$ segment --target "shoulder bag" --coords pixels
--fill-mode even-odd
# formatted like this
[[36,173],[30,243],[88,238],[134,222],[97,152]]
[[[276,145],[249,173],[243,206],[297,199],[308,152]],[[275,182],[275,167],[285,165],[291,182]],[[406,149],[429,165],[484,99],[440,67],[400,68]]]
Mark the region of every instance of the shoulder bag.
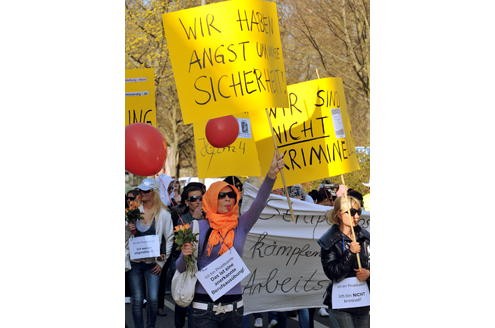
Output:
[[[197,278],[195,274],[197,271],[197,262],[196,263],[194,272],[189,272],[186,270],[182,273],[176,270],[172,279],[171,286],[171,293],[174,300],[176,304],[182,307],[187,307],[192,301],[194,297],[195,289]],[[199,224],[197,220],[193,220],[193,233],[199,233]],[[197,260],[198,254],[197,245],[194,251],[194,255]]]

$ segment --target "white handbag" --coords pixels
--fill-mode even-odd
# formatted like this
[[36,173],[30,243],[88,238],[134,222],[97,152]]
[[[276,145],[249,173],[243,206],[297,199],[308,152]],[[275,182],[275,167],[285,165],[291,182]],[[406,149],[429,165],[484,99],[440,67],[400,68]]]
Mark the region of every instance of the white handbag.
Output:
[[131,270],[131,265],[129,251],[128,249],[125,249],[125,270],[126,272],[130,270]]
[[[190,272],[186,271],[182,272],[182,273],[176,270],[172,279],[171,286],[171,293],[174,300],[176,304],[182,307],[187,307],[192,301],[194,297],[195,289],[197,278],[195,274],[197,271],[197,263],[196,263],[194,272]],[[199,225],[197,220],[193,220],[193,233],[199,233]],[[195,247],[194,255],[197,260],[198,254],[197,246]]]
[[126,226],[125,232],[125,236],[126,240],[125,241],[125,270],[126,272],[130,270],[131,270],[130,253],[128,246],[129,239],[133,237],[128,228]]

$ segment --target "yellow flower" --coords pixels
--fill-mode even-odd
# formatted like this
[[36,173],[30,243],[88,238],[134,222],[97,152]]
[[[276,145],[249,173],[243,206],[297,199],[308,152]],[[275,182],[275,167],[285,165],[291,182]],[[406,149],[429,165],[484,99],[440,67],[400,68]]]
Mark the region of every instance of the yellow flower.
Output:
[[[181,250],[183,245],[187,243],[192,243],[193,247],[197,247],[197,237],[198,233],[194,233],[190,228],[190,224],[177,225],[174,229],[175,237],[175,242],[177,245],[177,250]],[[196,260],[193,255],[189,255],[184,257],[186,264],[186,270],[190,272],[194,272],[193,270],[195,266]]]
[[174,232],[184,231],[189,230],[190,226],[190,224],[182,224],[184,225],[179,225],[174,228]]

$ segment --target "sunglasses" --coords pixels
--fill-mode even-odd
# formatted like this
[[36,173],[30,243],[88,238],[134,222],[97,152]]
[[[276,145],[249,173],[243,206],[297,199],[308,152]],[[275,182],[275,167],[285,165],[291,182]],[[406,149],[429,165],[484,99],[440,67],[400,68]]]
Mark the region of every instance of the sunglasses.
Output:
[[132,201],[135,200],[136,197],[128,196],[127,199],[128,200]]
[[153,190],[149,189],[151,190],[145,190],[147,191],[141,190],[140,189],[141,193],[142,193],[146,194],[151,192]]
[[202,196],[190,196],[188,199],[189,202],[202,201]]
[[232,199],[236,199],[236,195],[237,196],[235,192],[233,191],[229,191],[231,192],[220,192],[218,195],[218,199],[223,199],[227,196]]
[[[357,209],[351,208],[350,210],[350,214],[352,217],[356,215],[356,214],[361,215],[362,211],[362,209],[360,208],[356,210]],[[345,211],[347,212],[343,212],[345,213],[349,213],[349,211]]]

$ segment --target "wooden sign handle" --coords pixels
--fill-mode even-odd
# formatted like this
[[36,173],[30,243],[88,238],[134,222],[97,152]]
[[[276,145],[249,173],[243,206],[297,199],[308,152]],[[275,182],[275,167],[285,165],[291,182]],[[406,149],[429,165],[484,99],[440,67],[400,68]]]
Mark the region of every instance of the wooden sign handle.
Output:
[[[354,229],[352,225],[351,224],[351,228],[352,240],[354,242],[356,242],[356,237]],[[350,214],[350,209],[352,208],[352,204],[350,202],[347,197],[347,193],[348,192],[344,193],[344,197],[348,203],[349,205],[349,216]],[[358,268],[360,269],[362,268],[360,258],[360,254],[358,253],[355,255],[357,256],[357,260]],[[343,175],[341,175],[342,184],[345,185],[345,181]]]
[[[292,206],[292,203],[289,196],[285,180],[284,172],[285,171],[281,170],[279,171],[282,180],[284,193],[287,199],[288,204],[292,222],[295,222],[295,219]],[[269,124],[273,142],[274,146],[276,152],[279,153],[278,148],[276,141],[275,136],[273,133],[273,129],[271,121],[268,110],[269,109],[265,108],[265,113],[266,113]]]

